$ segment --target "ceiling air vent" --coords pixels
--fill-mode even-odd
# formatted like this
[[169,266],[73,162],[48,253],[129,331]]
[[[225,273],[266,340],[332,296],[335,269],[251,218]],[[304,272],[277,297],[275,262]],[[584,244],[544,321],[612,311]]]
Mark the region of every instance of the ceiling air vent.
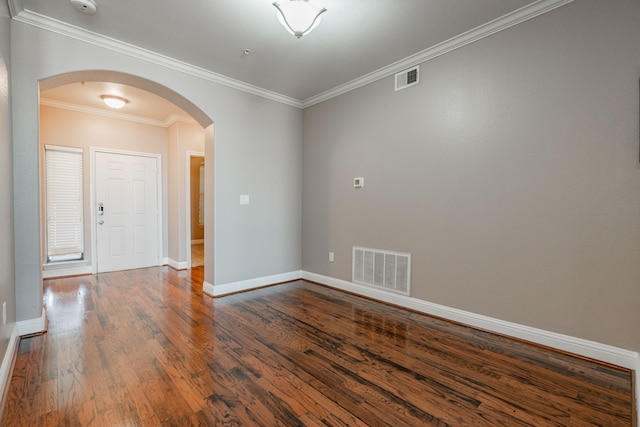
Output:
[[395,75],[395,90],[397,91],[415,85],[419,83],[419,66],[416,66],[409,69],[403,71]]

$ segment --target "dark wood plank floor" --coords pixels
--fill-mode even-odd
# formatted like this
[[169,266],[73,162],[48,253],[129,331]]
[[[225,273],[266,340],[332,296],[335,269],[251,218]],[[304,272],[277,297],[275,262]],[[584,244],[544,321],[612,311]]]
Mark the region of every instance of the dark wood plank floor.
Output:
[[337,426],[448,426],[630,426],[633,420],[631,372],[582,360],[301,281],[216,299],[201,294],[202,269],[179,272],[163,267],[46,281],[44,297],[49,323],[49,333],[21,340],[2,426],[186,426],[190,425]]

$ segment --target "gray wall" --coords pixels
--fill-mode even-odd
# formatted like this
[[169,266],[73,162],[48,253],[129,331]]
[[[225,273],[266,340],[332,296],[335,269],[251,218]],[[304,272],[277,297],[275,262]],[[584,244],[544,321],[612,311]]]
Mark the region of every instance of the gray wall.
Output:
[[[4,360],[5,355],[11,334],[15,326],[14,249],[13,218],[12,176],[12,151],[9,77],[10,61],[10,20],[6,2],[0,2],[0,361]],[[7,323],[3,326],[2,320],[2,302],[7,303]]]
[[[15,232],[22,237],[16,243],[17,316],[20,321],[40,317],[42,298],[40,260],[41,230],[32,224],[38,224],[39,207],[38,154],[38,82],[42,79],[76,71],[103,70],[129,74],[153,81],[178,93],[193,103],[215,123],[215,147],[212,135],[207,134],[207,159],[214,159],[206,164],[207,190],[214,184],[213,197],[207,200],[207,224],[215,224],[207,229],[205,280],[214,285],[300,270],[301,236],[301,192],[302,112],[298,109],[219,85],[214,82],[82,41],[14,21],[12,25],[12,96],[14,155],[14,189],[16,209]],[[252,203],[248,206],[239,206],[239,194],[250,194]],[[215,257],[215,272],[213,266],[212,253]]]
[[[355,245],[413,253],[412,296],[458,309],[633,350],[640,351],[640,181],[639,148],[640,3],[633,0],[579,0],[544,15],[422,64],[419,85],[395,93],[391,77],[304,110],[303,189],[303,270],[340,279],[351,280],[351,247]],[[352,178],[363,175],[366,187],[354,191]],[[336,262],[328,263],[328,251],[335,251]]]

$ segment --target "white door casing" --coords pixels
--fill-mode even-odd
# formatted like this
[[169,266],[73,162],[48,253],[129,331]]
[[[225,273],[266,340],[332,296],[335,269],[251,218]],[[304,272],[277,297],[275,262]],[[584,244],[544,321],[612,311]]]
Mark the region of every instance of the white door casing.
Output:
[[95,150],[93,174],[94,174],[95,191],[93,201],[95,235],[95,267],[97,273],[161,265],[161,230],[159,192],[160,186],[160,159],[158,155],[152,154],[119,152]]

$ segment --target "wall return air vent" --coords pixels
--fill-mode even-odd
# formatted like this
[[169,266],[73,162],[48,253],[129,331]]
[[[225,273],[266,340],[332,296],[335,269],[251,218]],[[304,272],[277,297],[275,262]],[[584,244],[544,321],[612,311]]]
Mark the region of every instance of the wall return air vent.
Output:
[[419,83],[419,65],[395,74],[395,91],[401,90]]
[[353,247],[353,262],[352,282],[359,284],[374,287],[405,295],[410,295],[411,259],[411,254],[358,247]]

